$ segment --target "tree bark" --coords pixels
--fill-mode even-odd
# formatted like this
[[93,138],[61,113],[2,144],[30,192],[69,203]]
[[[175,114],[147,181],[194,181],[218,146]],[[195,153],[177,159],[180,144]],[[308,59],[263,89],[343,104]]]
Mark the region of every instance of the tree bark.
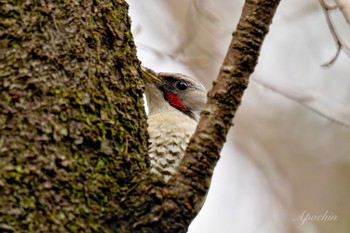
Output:
[[209,101],[177,175],[166,184],[157,178],[149,175],[146,123],[142,97],[143,87],[135,48],[130,31],[130,21],[127,15],[127,5],[123,0],[105,1],[37,1],[0,2],[0,188],[0,232],[186,232],[190,223],[197,214],[208,190],[210,179],[231,122],[248,82],[248,78],[256,65],[261,45],[279,1],[247,0],[241,18],[217,81],[209,95]]
[[146,119],[142,97],[143,86],[139,71],[139,63],[130,29],[130,21],[127,14],[127,4],[123,1],[0,1],[0,8],[0,232],[107,232],[106,219],[117,218],[116,214],[120,201],[148,169]]

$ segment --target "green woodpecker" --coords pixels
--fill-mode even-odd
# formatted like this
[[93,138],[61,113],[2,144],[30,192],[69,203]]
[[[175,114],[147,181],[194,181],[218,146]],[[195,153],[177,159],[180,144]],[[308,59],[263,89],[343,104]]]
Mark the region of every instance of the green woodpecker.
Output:
[[202,84],[180,73],[157,73],[150,69],[142,67],[142,73],[146,80],[146,91],[145,91],[148,109],[148,129],[150,140],[149,154],[151,163],[151,172],[162,176],[166,183],[175,172],[183,157],[190,138],[194,132],[199,119],[200,113],[206,102],[206,91]]

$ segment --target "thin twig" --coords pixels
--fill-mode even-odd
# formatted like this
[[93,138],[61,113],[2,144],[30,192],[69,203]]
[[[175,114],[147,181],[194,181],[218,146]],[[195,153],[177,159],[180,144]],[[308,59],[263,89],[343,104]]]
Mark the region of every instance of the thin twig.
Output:
[[284,89],[280,87],[271,84],[261,79],[256,78],[251,80],[262,86],[303,106],[318,115],[338,125],[343,126],[350,129],[349,111],[347,111],[345,107],[330,103],[326,98],[322,97],[319,93],[315,92],[302,93],[301,91],[290,89]]
[[344,51],[349,57],[350,55],[350,49],[346,44],[341,38],[336,30],[332,20],[329,13],[330,11],[338,9],[337,5],[333,6],[329,5],[323,0],[319,0],[321,6],[323,10],[329,29],[336,44],[336,54],[327,62],[322,65],[322,67],[327,67],[333,64],[337,59],[339,57],[340,51]]

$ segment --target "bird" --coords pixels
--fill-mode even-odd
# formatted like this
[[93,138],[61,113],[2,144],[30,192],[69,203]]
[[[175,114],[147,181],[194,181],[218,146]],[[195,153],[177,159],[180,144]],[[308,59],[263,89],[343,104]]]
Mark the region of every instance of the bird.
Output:
[[148,122],[149,144],[150,172],[157,175],[161,176],[166,183],[175,174],[176,170],[184,156],[187,145],[197,126],[201,111],[205,106],[207,99],[207,91],[201,83],[181,73],[161,72],[158,73],[148,68],[142,66],[142,74],[145,79],[145,93],[148,110]]

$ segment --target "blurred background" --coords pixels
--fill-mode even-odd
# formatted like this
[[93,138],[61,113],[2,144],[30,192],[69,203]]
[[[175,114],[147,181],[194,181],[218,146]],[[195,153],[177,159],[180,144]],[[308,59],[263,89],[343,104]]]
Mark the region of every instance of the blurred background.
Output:
[[[350,59],[343,51],[336,62],[327,68],[321,66],[331,59],[336,51],[335,43],[327,25],[325,17],[318,1],[292,0],[294,1],[281,1],[269,33],[264,42],[259,61],[236,117],[220,159],[215,169],[211,187],[206,201],[201,211],[189,228],[190,233],[350,233]],[[144,65],[159,72],[181,72],[198,79],[209,89],[219,70],[240,15],[244,1],[240,0],[165,0],[128,0],[133,33],[137,47],[139,58]],[[343,40],[350,44],[350,28],[340,12],[334,11],[331,16]]]

